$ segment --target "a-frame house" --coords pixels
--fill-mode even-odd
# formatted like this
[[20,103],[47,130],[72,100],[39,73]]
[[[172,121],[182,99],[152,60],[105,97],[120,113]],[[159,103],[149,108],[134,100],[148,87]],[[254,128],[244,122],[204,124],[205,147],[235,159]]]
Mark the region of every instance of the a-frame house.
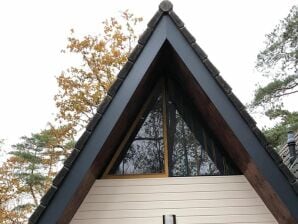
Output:
[[129,224],[148,223],[153,224],[170,223],[163,219],[163,215],[174,214],[178,224],[207,223],[298,223],[298,182],[288,169],[257,127],[255,122],[246,111],[243,105],[232,92],[230,87],[215,68],[178,16],[174,13],[172,4],[168,1],[163,1],[139,41],[102,103],[61,170],[53,181],[51,188],[41,200],[40,204],[30,218],[28,223],[72,223]]

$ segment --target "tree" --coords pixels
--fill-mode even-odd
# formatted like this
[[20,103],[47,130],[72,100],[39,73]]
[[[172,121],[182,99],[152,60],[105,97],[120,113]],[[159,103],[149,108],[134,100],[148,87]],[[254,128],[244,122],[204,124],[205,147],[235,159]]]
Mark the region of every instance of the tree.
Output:
[[256,67],[269,81],[264,87],[259,85],[255,92],[254,98],[251,104],[252,108],[256,109],[261,106],[264,110],[266,115],[272,120],[276,120],[277,122],[275,126],[264,130],[270,142],[275,146],[279,146],[284,144],[287,131],[291,129],[298,132],[298,112],[291,112],[284,108],[284,101],[287,96],[297,94],[298,92],[298,12],[298,6],[294,5],[291,9],[287,17],[280,21],[280,22],[270,34],[266,35],[266,44],[265,49],[258,53]]
[[60,74],[57,79],[59,90],[54,99],[58,110],[58,114],[57,119],[63,124],[69,125],[74,134],[83,127],[84,127],[96,112],[97,107],[105,96],[108,89],[115,79],[115,75],[126,61],[129,54],[137,38],[135,31],[135,27],[142,19],[135,16],[127,11],[121,14],[121,20],[113,18],[108,19],[103,22],[103,35],[96,36],[88,35],[80,39],[74,36],[74,30],[71,31],[71,37],[68,38],[68,45],[64,51],[81,57],[83,63],[79,66],[73,66]]
[[25,217],[20,213],[18,209],[13,209],[18,206],[16,205],[18,204],[18,200],[16,192],[18,187],[18,183],[14,177],[12,176],[13,170],[9,163],[5,163],[1,165],[0,170],[0,223],[6,224],[11,223],[21,223],[22,220],[25,220]]
[[0,168],[0,210],[1,212],[0,223],[21,223],[25,222],[29,215],[39,203],[40,198],[42,197],[50,186],[53,179],[66,156],[70,151],[73,146],[73,142],[69,142],[67,138],[63,137],[68,130],[64,127],[58,128],[51,126],[48,129],[44,130],[39,133],[33,134],[29,137],[25,136],[21,137],[21,141],[17,144],[12,146],[12,150],[10,150],[10,156],[6,162],[4,162]]

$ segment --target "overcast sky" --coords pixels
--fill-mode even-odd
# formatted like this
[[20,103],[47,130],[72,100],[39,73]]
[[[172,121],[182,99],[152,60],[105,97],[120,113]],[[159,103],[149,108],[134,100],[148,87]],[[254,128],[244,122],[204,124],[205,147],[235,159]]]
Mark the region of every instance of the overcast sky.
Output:
[[[57,90],[55,76],[72,64],[73,60],[66,54],[60,53],[66,44],[67,37],[71,28],[81,35],[94,34],[99,33],[101,21],[111,16],[116,16],[121,11],[128,9],[135,14],[144,18],[142,30],[158,8],[159,0],[142,1],[122,0],[108,0],[104,1],[92,0],[11,0],[7,1],[0,1],[0,139],[4,138],[8,144],[16,143],[19,137],[38,131],[44,128],[47,122],[53,118],[55,111],[53,97]],[[287,15],[292,5],[298,4],[298,0],[257,0],[253,1],[225,0],[192,1],[188,0],[172,0],[175,11],[184,22],[186,26],[196,38],[198,43],[206,52],[211,60],[220,71],[225,80],[232,86],[234,92],[244,103],[248,103],[251,98],[260,74],[253,70],[257,54],[264,45],[265,34],[270,32],[279,21]]]

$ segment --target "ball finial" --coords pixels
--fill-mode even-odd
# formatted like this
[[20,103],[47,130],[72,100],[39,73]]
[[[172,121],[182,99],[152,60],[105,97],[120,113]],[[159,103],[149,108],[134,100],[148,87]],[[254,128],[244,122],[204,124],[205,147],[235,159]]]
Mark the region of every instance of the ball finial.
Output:
[[159,6],[159,9],[164,12],[168,12],[172,10],[173,9],[173,5],[170,1],[166,0],[165,0],[161,2]]

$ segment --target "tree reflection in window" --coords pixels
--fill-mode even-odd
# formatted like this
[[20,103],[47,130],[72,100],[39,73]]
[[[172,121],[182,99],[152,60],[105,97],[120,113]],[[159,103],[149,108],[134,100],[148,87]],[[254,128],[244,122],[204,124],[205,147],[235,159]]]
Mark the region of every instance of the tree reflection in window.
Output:
[[141,174],[164,173],[164,153],[162,119],[162,97],[160,96],[151,110],[145,120],[131,144],[123,156],[122,159],[117,167],[114,171],[112,170],[111,174],[118,175],[137,174]]
[[170,176],[188,176],[211,175],[220,175],[220,172],[217,168],[215,164],[210,158],[208,154],[204,149],[204,146],[198,141],[177,110],[174,110],[170,120],[169,130],[169,134],[173,135],[170,142],[170,147],[171,151],[170,156]]
[[206,122],[209,122],[203,120],[193,107],[189,98],[184,95],[182,91],[178,91],[178,84],[174,83],[168,91],[169,97],[167,101],[167,131],[168,143],[169,165],[169,176],[190,176],[213,175],[236,175],[241,173],[229,156],[211,133],[207,127]]

